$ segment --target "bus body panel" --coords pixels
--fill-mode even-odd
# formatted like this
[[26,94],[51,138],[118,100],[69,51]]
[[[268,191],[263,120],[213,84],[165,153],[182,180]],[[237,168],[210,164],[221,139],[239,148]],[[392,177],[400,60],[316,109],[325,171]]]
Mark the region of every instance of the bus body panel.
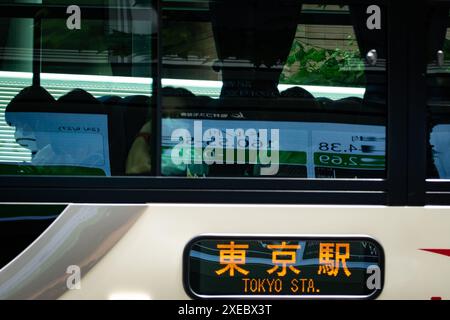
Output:
[[[188,242],[197,236],[208,234],[226,235],[329,236],[368,236],[378,241],[384,249],[385,259],[384,276],[384,286],[379,299],[428,299],[435,297],[450,299],[450,283],[447,276],[450,272],[450,257],[431,251],[450,249],[450,207],[400,207],[366,206],[280,205],[174,204],[121,205],[71,204],[47,230],[44,234],[11,263],[0,271],[0,294],[5,298],[118,299],[184,299],[189,297],[183,286],[183,251]],[[89,268],[81,268],[80,289],[67,289],[66,284],[68,277],[67,266],[81,262],[89,264]],[[53,257],[44,263],[36,260],[40,250],[48,250],[47,245],[65,230],[65,239],[53,245]],[[59,291],[42,281],[42,288],[35,287],[39,278],[46,279],[53,276],[59,279]],[[16,283],[15,289],[5,287],[6,278],[13,279],[16,273],[22,273],[22,283]],[[101,241],[107,232],[112,232],[122,230],[115,241]],[[98,237],[91,237],[89,241],[77,231],[90,227],[91,236],[98,230]],[[39,268],[32,269],[17,268],[18,264],[26,267],[33,259]],[[59,265],[60,274],[55,274],[55,265]],[[83,219],[72,219],[77,216]]]

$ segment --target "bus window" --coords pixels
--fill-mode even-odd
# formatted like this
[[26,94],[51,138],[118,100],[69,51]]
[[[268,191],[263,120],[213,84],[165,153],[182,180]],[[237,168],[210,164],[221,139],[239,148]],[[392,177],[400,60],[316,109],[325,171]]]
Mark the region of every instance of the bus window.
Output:
[[427,84],[428,102],[427,100],[428,114],[428,141],[427,156],[428,162],[427,169],[428,171],[427,176],[431,179],[450,179],[450,43],[449,14],[450,4],[446,3],[430,7],[428,14],[429,25],[428,35],[428,47]]
[[156,30],[156,16],[151,1],[125,2],[110,0],[41,0],[25,2],[31,17],[0,17],[1,38],[0,43],[0,86],[2,93],[0,104],[0,175],[57,175],[110,176],[125,175],[129,173],[126,166],[128,154],[139,132],[151,116],[152,72],[152,43]]
[[385,178],[386,110],[386,27],[384,7],[353,4],[346,6],[309,4],[303,1],[219,1],[186,1],[181,8],[168,1],[163,14],[162,47],[163,96],[162,101],[162,176],[219,177],[289,177],[312,178]]

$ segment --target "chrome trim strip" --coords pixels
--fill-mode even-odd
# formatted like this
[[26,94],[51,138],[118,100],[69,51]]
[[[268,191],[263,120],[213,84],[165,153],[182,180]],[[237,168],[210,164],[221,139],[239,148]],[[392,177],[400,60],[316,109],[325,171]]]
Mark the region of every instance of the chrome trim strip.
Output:
[[86,275],[96,264],[122,237],[145,211],[148,205],[96,205],[70,204],[42,235],[37,239],[24,251],[0,271],[0,299],[57,299],[68,290],[66,281],[69,276],[66,272],[68,266],[75,265],[80,267],[82,276]]

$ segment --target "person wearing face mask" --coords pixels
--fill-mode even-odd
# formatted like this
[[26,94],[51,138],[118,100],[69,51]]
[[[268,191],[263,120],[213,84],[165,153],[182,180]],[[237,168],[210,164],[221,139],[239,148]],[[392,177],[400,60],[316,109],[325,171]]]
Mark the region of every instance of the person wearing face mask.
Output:
[[27,149],[31,152],[31,161],[2,164],[0,166],[0,174],[5,175],[105,175],[104,171],[96,167],[94,162],[90,161],[93,165],[89,167],[77,165],[77,161],[81,158],[89,156],[91,154],[82,154],[89,151],[88,145],[90,141],[87,141],[84,149],[76,149],[72,143],[67,139],[67,135],[59,134],[42,129],[42,123],[47,123],[52,124],[52,116],[56,116],[60,115],[57,104],[54,98],[43,87],[32,86],[24,89],[15,97],[11,101],[8,105],[5,111],[5,119],[8,124],[16,129],[14,136],[17,144]]
[[8,125],[15,128],[14,138],[17,144],[31,152],[31,161],[14,164],[2,164],[0,167],[0,174],[31,174],[35,171],[33,161],[36,155],[42,147],[43,141],[36,137],[35,123],[38,119],[31,121],[28,119],[24,119],[23,115],[32,112],[40,111],[44,112],[54,107],[55,100],[43,87],[32,86],[25,88],[15,96],[7,106],[5,113],[5,119]]

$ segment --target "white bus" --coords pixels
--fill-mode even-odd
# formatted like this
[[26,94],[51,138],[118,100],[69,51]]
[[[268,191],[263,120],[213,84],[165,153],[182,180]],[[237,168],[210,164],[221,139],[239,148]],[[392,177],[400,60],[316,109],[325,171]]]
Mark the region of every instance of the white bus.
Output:
[[0,7],[0,299],[214,299],[218,298],[337,299],[450,299],[450,227],[450,1],[423,1],[405,6],[397,1],[381,0],[199,0],[195,1],[113,0],[3,0]]

